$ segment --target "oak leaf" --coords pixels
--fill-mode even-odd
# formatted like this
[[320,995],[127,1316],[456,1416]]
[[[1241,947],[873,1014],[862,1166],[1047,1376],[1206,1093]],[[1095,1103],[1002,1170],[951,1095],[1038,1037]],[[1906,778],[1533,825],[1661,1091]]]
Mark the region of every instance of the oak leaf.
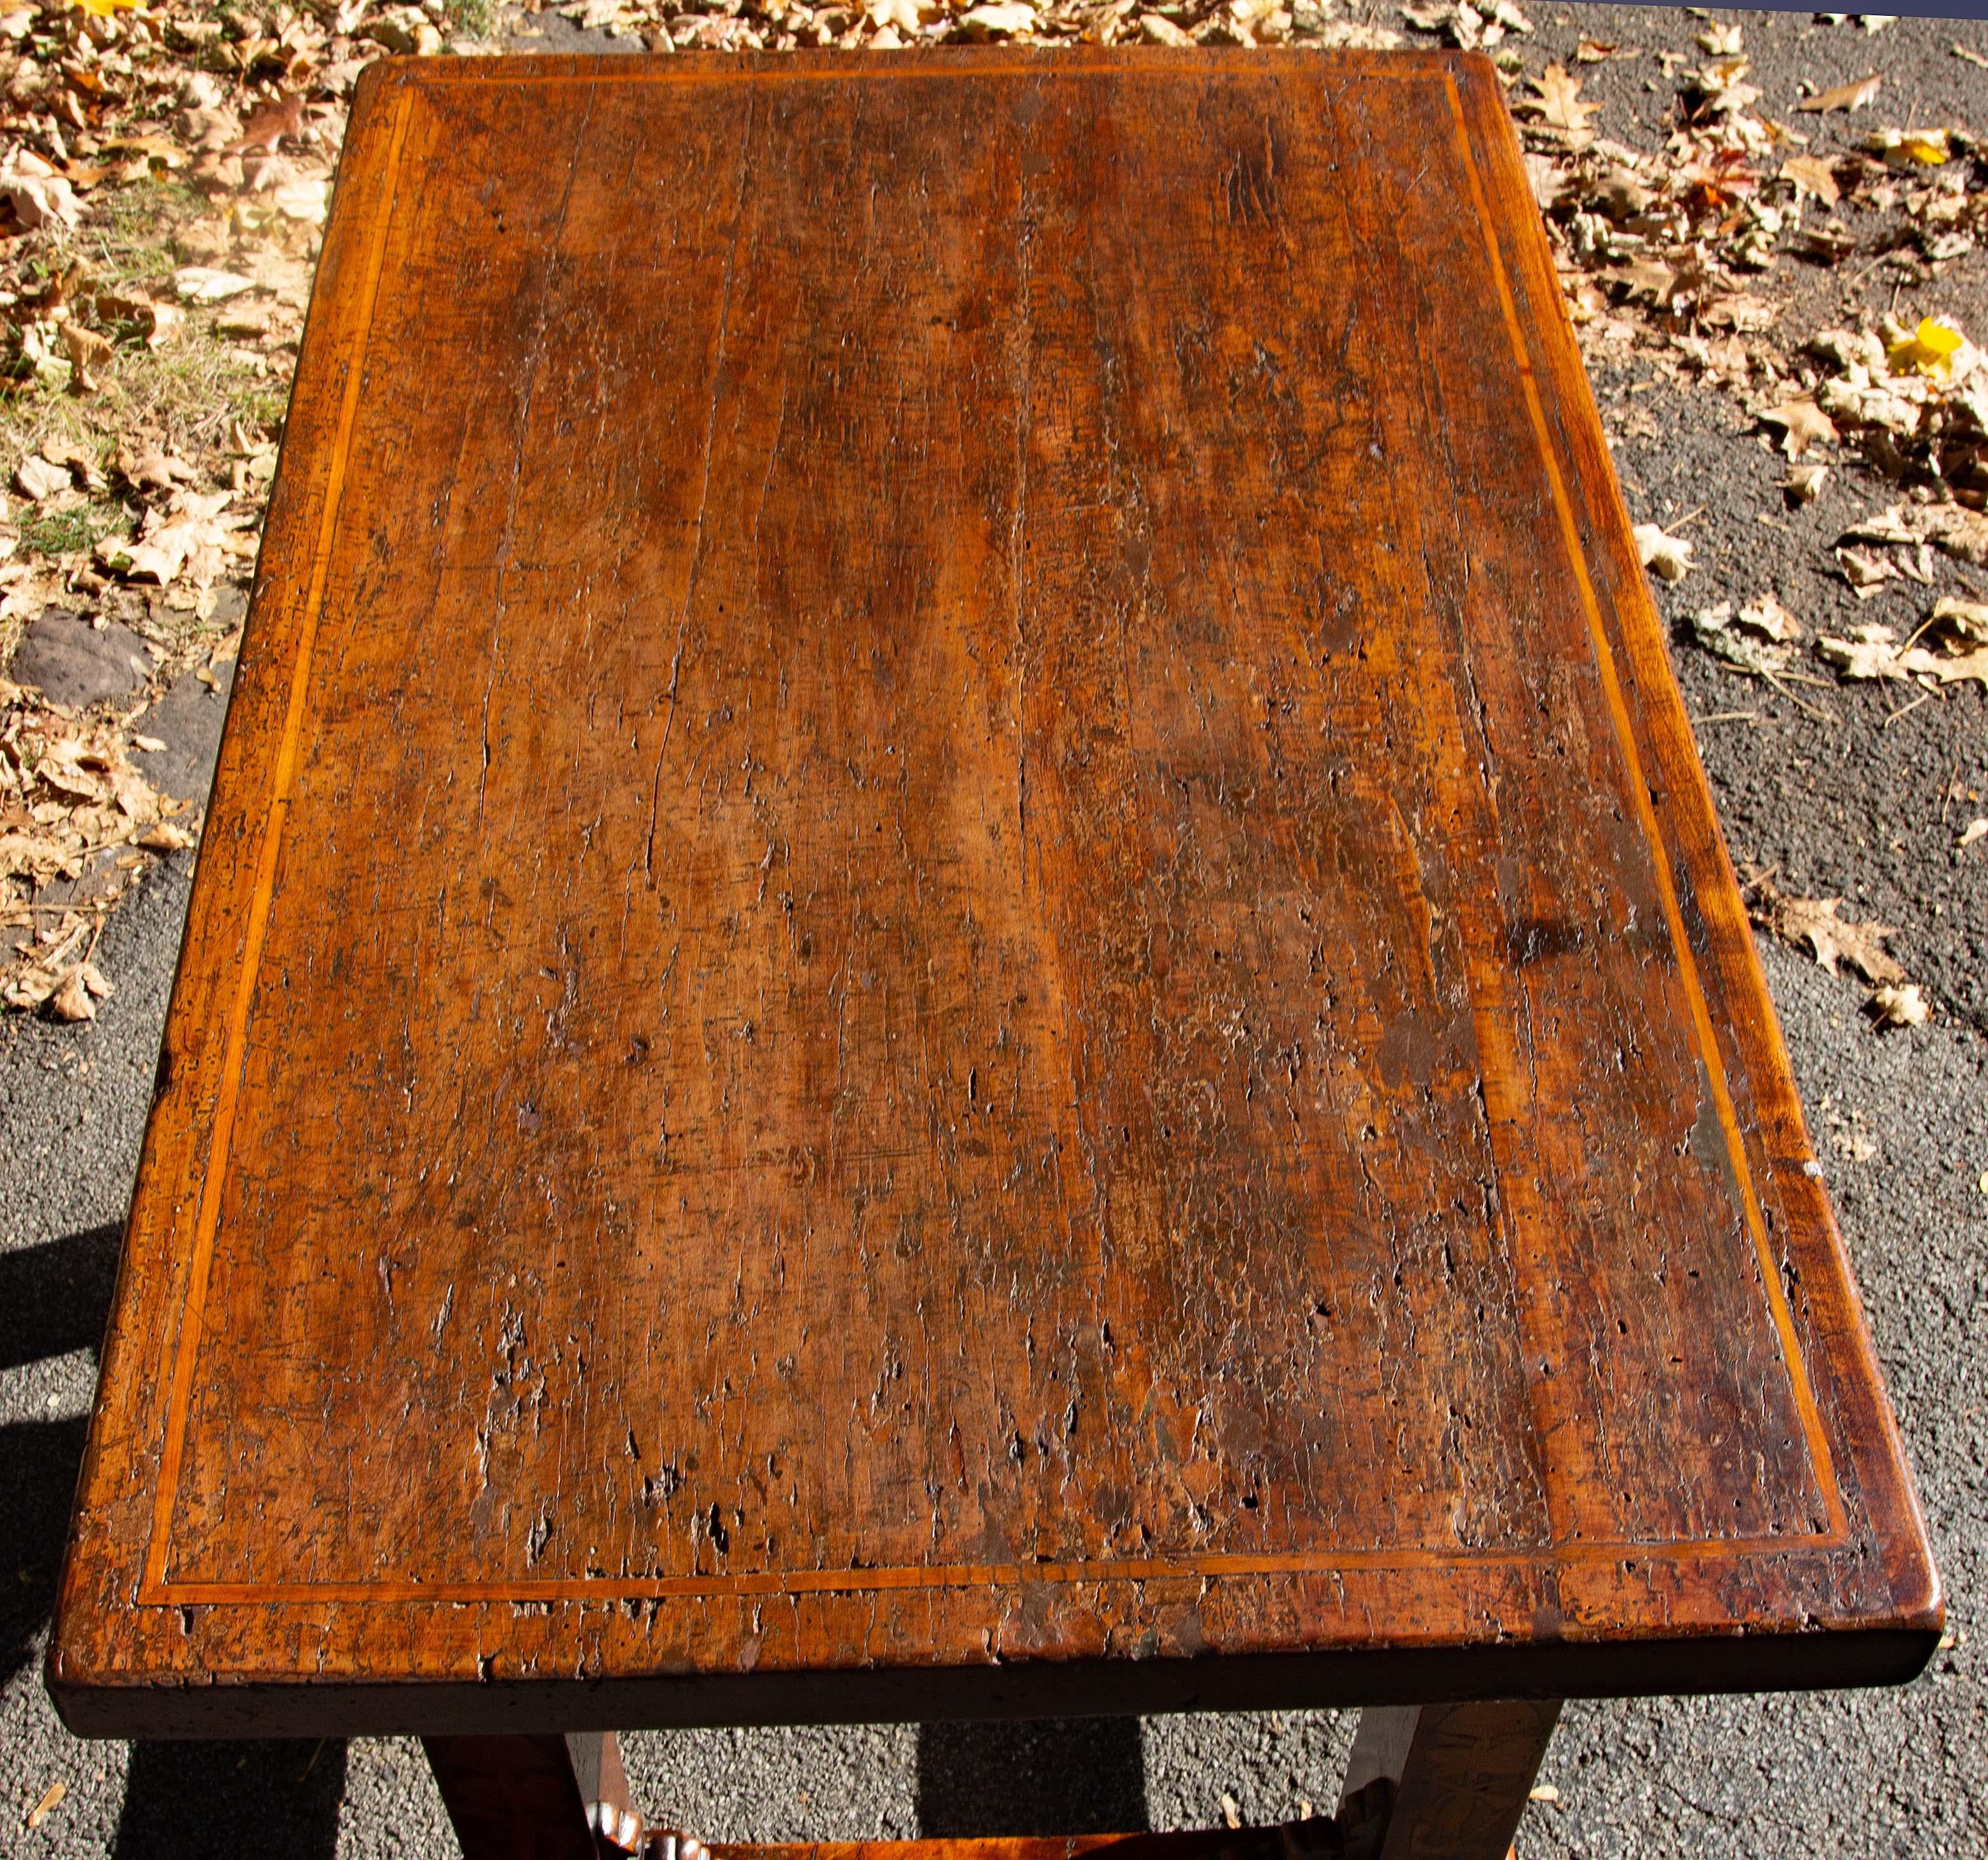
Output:
[[1846,922],[1838,916],[1841,899],[1791,899],[1769,883],[1759,886],[1750,912],[1754,922],[1791,946],[1806,946],[1816,962],[1832,975],[1840,973],[1838,964],[1846,962],[1874,985],[1898,984],[1906,981],[1906,971],[1883,947],[1884,939],[1898,933],[1895,927]]
[[1579,101],[1583,81],[1571,76],[1560,64],[1549,64],[1541,77],[1530,81],[1538,94],[1537,101],[1528,100],[1525,106],[1538,115],[1544,123],[1580,137],[1590,133],[1590,120],[1601,111],[1601,105]]

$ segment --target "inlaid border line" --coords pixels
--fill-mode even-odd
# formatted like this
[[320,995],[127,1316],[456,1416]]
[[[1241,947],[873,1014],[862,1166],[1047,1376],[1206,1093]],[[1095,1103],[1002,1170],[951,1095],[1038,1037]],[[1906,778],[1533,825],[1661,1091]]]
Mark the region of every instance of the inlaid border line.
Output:
[[277,1585],[197,1580],[165,1584],[159,1599],[181,1605],[425,1602],[449,1605],[605,1602],[996,1588],[1013,1590],[1033,1583],[1097,1584],[1269,1575],[1333,1575],[1356,1571],[1526,1570],[1601,1561],[1672,1564],[1728,1556],[1800,1554],[1831,1547],[1812,1535],[1603,1542],[1542,1547],[1533,1555],[1516,1555],[1509,1549],[1415,1548],[1313,1551],[1283,1555],[1218,1554],[1173,1560],[1110,1558],[1053,1562],[904,1565],[663,1576],[523,1578],[496,1584],[443,1578],[427,1582],[403,1578],[380,1582],[310,1581]]
[[[654,1578],[577,1578],[499,1583],[171,1582],[165,1574],[248,1022],[303,730],[315,646],[414,98],[428,84],[412,76],[397,82],[394,116],[385,170],[385,197],[367,260],[363,307],[327,477],[323,508],[235,994],[168,1400],[140,1605],[262,1603],[286,1596],[302,1601],[440,1602],[857,1592],[979,1586],[992,1582],[1158,1580],[1171,1576],[1328,1573],[1337,1570],[1708,1560],[1830,1548],[1846,1541],[1847,1520],[1790,1312],[1768,1247],[1750,1169],[1678,901],[1666,846],[1645,784],[1630,721],[1471,146],[1453,70],[1445,62],[1391,71],[1377,61],[1358,75],[1427,81],[1439,76],[1794,1395],[1831,1528],[1825,1532],[1662,1542],[1583,1541],[1545,1547],[1531,1557],[1462,1549],[1310,1552],[1281,1557],[1220,1555],[1154,1561],[908,1566]],[[498,77],[465,73],[446,84],[847,81],[861,76],[1057,76],[1057,65],[1036,60],[974,61],[944,69],[908,63],[901,70],[798,67],[586,73],[571,69]],[[1129,67],[1074,58],[1058,61],[1064,72],[1110,69],[1117,76],[1177,76],[1236,67],[1229,60],[1157,59]]]
[[295,779],[314,652],[397,190],[399,166],[414,96],[411,87],[403,86],[396,102],[380,208],[367,258],[358,330],[350,360],[325,491],[313,571],[299,631],[284,727],[275,768],[245,933],[242,963],[231,1007],[215,1115],[189,1262],[167,1407],[167,1425],[154,1498],[152,1524],[140,1597],[165,1588],[172,1520],[184,1463],[192,1382],[205,1320],[206,1296],[245,1059],[248,1025],[272,907],[283,832]]
[[1459,146],[1542,461],[1552,491],[1563,542],[1577,581],[1618,745],[1627,768],[1631,796],[1649,848],[1699,1052],[1738,1184],[1743,1217],[1754,1247],[1770,1310],[1781,1342],[1790,1386],[1809,1444],[1818,1488],[1829,1513],[1831,1535],[1842,1538],[1848,1521],[1820,1413],[1765,1227],[1756,1189],[1677,894],[1675,880],[1646,778],[1572,508],[1552,441],[1471,142],[1454,74],[1446,72],[1444,80]]

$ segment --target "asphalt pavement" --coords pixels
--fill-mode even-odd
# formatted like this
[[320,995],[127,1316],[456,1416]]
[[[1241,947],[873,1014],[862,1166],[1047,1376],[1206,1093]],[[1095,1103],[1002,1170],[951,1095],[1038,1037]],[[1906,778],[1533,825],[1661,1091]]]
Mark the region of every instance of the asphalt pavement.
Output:
[[[1988,1546],[1988,1036],[1981,878],[1929,823],[1956,781],[1988,794],[1988,704],[1974,688],[1894,723],[1882,692],[1831,693],[1835,726],[1760,695],[1680,646],[1679,672],[1694,714],[1751,714],[1701,735],[1735,854],[1782,866],[1784,882],[1905,926],[1894,945],[1929,982],[1932,1025],[1880,1035],[1850,984],[1772,945],[1763,957],[1946,1577],[1956,1642],[1909,1686],[1869,1693],[1570,1705],[1541,1778],[1557,1795],[1528,1809],[1520,1855],[1726,1859],[1988,1855],[1988,1700],[1973,1636]],[[417,1747],[402,1740],[211,1745],[87,1744],[60,1727],[39,1678],[49,1610],[190,881],[191,858],[174,856],[109,923],[98,961],[117,987],[90,1027],[15,1017],[0,1027],[0,1854],[42,1856],[442,1856],[456,1851]],[[1350,1714],[1287,1713],[1001,1726],[891,1726],[637,1734],[625,1740],[634,1784],[651,1812],[712,1838],[845,1838],[1212,1825],[1229,1800],[1246,1821],[1285,1820],[1332,1798],[1352,1725]],[[1618,437],[1618,461],[1638,520],[1701,503],[1705,569],[1666,609],[1754,593],[1766,548],[1783,550],[1791,578],[1848,507],[1792,519],[1773,486],[1778,469],[1727,402],[1652,383],[1633,357],[1594,377],[1604,407],[1635,397],[1654,417]],[[1844,52],[1947,102],[1952,28],[1907,22]],[[32,1831],[27,1815],[59,1781],[65,1793]],[[1810,611],[1849,600],[1817,579]],[[1983,73],[1970,73],[1977,113],[1988,120]]]

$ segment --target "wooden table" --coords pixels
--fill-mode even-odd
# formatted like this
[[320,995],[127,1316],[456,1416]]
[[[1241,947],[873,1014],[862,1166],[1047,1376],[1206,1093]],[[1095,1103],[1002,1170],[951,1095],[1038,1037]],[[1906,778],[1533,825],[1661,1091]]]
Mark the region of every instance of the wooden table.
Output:
[[397,62],[366,75],[354,108],[177,981],[49,1669],[66,1720],[90,1734],[424,1733],[473,1853],[589,1852],[582,1803],[614,1798],[612,1747],[553,1737],[614,1726],[1364,1704],[1350,1816],[1287,1841],[1392,1853],[1502,1854],[1562,1696],[1891,1683],[1919,1669],[1942,1625],[1925,1534],[1492,66],[1461,56],[992,50],[934,56]]

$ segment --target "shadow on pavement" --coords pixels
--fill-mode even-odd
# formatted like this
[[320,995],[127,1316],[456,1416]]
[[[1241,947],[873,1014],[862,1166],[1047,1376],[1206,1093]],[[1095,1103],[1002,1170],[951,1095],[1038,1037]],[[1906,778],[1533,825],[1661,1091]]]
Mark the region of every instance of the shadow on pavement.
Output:
[[[9,1681],[27,1663],[32,1642],[51,1613],[88,1423],[83,1417],[18,1421],[0,1426],[0,1542],[12,1552],[12,1569],[0,1568],[0,1685]],[[0,1253],[0,1370],[99,1346],[108,1310],[119,1252],[120,1229],[107,1227],[90,1230],[50,1244]]]
[[919,1831],[922,1837],[1030,1836],[1144,1831],[1147,1826],[1144,1767],[1138,1722],[1133,1718],[927,1724],[918,1730],[917,1804]]
[[105,1225],[44,1244],[0,1253],[0,1370],[100,1345],[111,1301],[122,1237],[121,1227]]
[[84,1418],[14,1423],[0,1426],[0,1543],[6,1545],[12,1568],[0,1568],[0,1685],[11,1680],[30,1658],[32,1644],[51,1614],[86,1428]]
[[347,1765],[343,1740],[241,1743],[140,1743],[132,1745],[123,1805],[112,1855],[123,1860],[208,1860],[221,1854],[282,1855],[284,1860],[333,1860]]

